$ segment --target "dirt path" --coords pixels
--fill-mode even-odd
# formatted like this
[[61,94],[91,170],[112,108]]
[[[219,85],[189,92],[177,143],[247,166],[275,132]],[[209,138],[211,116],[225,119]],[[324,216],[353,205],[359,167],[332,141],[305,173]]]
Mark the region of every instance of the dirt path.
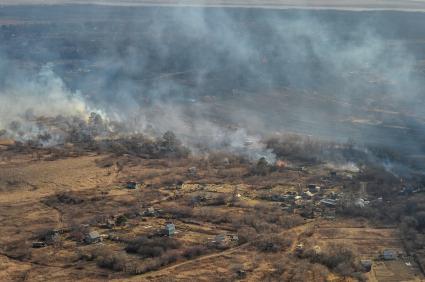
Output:
[[[222,252],[212,254],[199,257],[195,259],[184,261],[183,262],[168,266],[157,271],[151,272],[146,273],[127,280],[125,281],[143,281],[148,277],[151,279],[161,276],[165,275],[169,275],[171,271],[176,269],[182,267],[195,263],[201,262],[202,261],[219,257],[231,254],[248,246],[252,244],[252,242],[248,242],[236,247],[226,250]],[[307,222],[306,224],[292,228],[291,229],[282,231],[279,235],[284,235],[294,233],[297,235],[297,239],[293,240],[291,245],[287,252],[293,252],[295,249],[300,237],[300,234],[304,231],[306,227],[310,226],[311,222]]]
[[210,259],[222,256],[228,255],[250,245],[250,243],[246,243],[239,246],[232,248],[229,249],[222,252],[212,254],[199,257],[195,259],[189,260],[169,266],[159,270],[155,272],[149,272],[139,276],[135,277],[134,281],[135,280],[139,280],[143,278],[145,278],[149,276],[156,277],[169,274],[172,270],[194,263],[209,259]]

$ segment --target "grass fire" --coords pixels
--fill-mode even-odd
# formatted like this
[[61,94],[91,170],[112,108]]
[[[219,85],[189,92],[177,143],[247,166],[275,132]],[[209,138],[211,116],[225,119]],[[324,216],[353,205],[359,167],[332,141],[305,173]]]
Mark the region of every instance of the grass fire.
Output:
[[425,6],[421,2],[383,1],[334,2],[326,0],[296,4],[286,0],[260,1],[112,1],[20,1],[0,1],[0,277],[0,281],[384,281],[425,281],[425,275],[425,75]]

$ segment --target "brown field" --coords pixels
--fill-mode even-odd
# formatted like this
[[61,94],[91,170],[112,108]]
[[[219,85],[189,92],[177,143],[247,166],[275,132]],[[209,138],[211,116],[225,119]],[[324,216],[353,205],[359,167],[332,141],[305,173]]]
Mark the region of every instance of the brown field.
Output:
[[[372,270],[367,278],[371,281],[422,281],[422,275],[413,258],[408,256],[405,251],[403,245],[399,231],[395,227],[381,226],[383,227],[369,226],[367,222],[362,222],[345,220],[341,222],[333,222],[333,224],[326,223],[318,225],[316,233],[317,240],[324,243],[328,241],[331,242],[340,242],[350,246],[357,251],[362,259],[370,259],[375,261]],[[376,255],[387,249],[393,250],[400,254],[402,259],[395,261],[380,261]]]
[[[309,259],[300,258],[295,255],[296,246],[301,243],[326,247],[336,243],[348,247],[354,251],[357,258],[376,258],[383,249],[393,249],[403,254],[404,259],[410,259],[405,255],[398,231],[392,226],[376,226],[367,220],[340,218],[327,220],[317,216],[312,219],[304,219],[298,215],[279,211],[280,203],[265,199],[263,195],[293,192],[313,181],[327,182],[328,192],[338,191],[346,179],[325,180],[329,171],[320,165],[310,165],[302,171],[287,169],[273,172],[267,176],[248,175],[250,165],[242,163],[234,163],[227,170],[220,164],[210,163],[197,159],[160,159],[156,160],[140,159],[129,156],[115,157],[90,153],[75,157],[53,158],[49,155],[25,154],[11,154],[0,165],[0,217],[3,225],[0,231],[0,281],[105,281],[167,281],[170,277],[175,281],[227,281],[237,279],[245,281],[259,281],[265,279],[291,281],[316,281],[314,277],[327,277],[336,281],[343,281],[339,274]],[[179,243],[178,249],[165,252],[167,256],[178,255],[173,259],[150,271],[134,272],[151,260],[125,250],[129,243],[142,236],[151,236],[163,228],[168,221],[174,223],[177,231],[172,240]],[[372,272],[368,274],[371,281],[395,281],[420,279],[421,275],[413,260],[409,260],[413,266],[409,268],[402,260],[391,262],[376,261]],[[255,232],[256,239],[227,243],[224,248],[210,247],[215,237],[220,234],[238,234],[241,239],[248,232]],[[42,248],[30,247],[44,230],[63,230],[59,240]],[[76,239],[75,230],[98,231],[104,239],[100,244],[85,244]],[[273,236],[286,246],[272,252],[260,251],[261,241]],[[124,225],[107,228],[100,223],[106,218],[116,218],[125,214],[126,220]],[[120,258],[126,263],[119,268],[102,267],[101,263],[109,256]],[[185,258],[184,253],[197,246],[202,246],[203,252]],[[160,216],[147,216],[143,214],[149,206],[161,211]],[[133,190],[124,187],[129,180],[142,183],[140,188]],[[190,167],[197,167],[196,176],[187,175]],[[237,197],[236,203],[229,202],[232,197]],[[193,204],[200,196],[203,200]],[[236,272],[243,269],[243,274]]]

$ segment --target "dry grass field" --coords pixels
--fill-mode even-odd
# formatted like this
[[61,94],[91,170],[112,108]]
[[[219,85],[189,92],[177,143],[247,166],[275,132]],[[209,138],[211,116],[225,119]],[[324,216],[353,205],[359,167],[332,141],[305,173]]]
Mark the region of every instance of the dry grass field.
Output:
[[[394,226],[377,226],[366,219],[337,218],[330,221],[319,216],[310,219],[279,210],[280,202],[266,200],[269,194],[293,193],[312,181],[322,181],[329,171],[325,167],[312,165],[301,171],[287,169],[274,172],[266,177],[249,175],[250,167],[246,164],[236,163],[227,169],[220,164],[206,163],[199,159],[164,159],[152,160],[92,154],[54,159],[48,156],[36,157],[32,154],[17,154],[0,165],[0,217],[2,222],[0,245],[0,281],[105,281],[169,281],[221,281],[226,280],[259,281],[265,279],[291,281],[321,281],[318,277],[343,281],[338,271],[328,269],[310,257],[296,256],[298,244],[310,246],[319,245],[323,250],[335,243],[354,251],[356,259],[369,258],[377,260],[368,276],[371,281],[419,281],[421,275],[414,262],[406,256],[399,233]],[[162,253],[160,266],[145,268],[155,259],[128,250],[130,244],[145,236],[154,240],[171,240],[177,246]],[[58,239],[44,247],[34,249],[31,245],[47,230],[61,230]],[[97,231],[103,239],[99,244],[82,244],[78,232]],[[377,257],[385,249],[392,249],[404,255],[402,260],[387,262],[378,261]],[[176,226],[176,233],[169,239],[155,235],[170,221]],[[237,241],[228,241],[219,246],[213,244],[220,233],[238,237]],[[339,191],[342,179],[328,182],[330,192]],[[141,183],[138,189],[126,189],[127,180]],[[145,213],[149,207],[159,212],[152,216]],[[113,226],[106,227],[104,223],[109,218],[115,221]],[[191,174],[191,167],[197,167],[196,175]],[[122,215],[123,223],[115,224]],[[406,266],[407,260],[413,266]]]

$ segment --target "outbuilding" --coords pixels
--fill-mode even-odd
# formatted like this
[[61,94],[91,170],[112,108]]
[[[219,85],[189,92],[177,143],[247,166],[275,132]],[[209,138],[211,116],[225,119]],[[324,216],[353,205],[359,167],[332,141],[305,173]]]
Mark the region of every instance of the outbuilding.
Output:
[[370,272],[372,268],[372,264],[373,264],[371,260],[367,259],[363,260],[360,260],[360,263],[363,268],[365,272]]
[[102,239],[100,235],[97,231],[93,231],[91,232],[90,232],[85,236],[84,241],[85,243],[90,244],[98,243],[102,241]]
[[320,200],[320,202],[321,204],[326,206],[329,207],[335,207],[337,203],[338,202],[334,199],[325,198],[325,199]]
[[387,249],[383,251],[383,259],[386,260],[395,260],[397,259],[397,255],[396,251]]
[[133,181],[129,181],[126,186],[128,189],[132,189],[132,190],[140,188],[140,184],[138,183]]
[[170,236],[174,235],[176,230],[175,225],[171,223],[170,223],[166,225],[165,228],[165,235]]

